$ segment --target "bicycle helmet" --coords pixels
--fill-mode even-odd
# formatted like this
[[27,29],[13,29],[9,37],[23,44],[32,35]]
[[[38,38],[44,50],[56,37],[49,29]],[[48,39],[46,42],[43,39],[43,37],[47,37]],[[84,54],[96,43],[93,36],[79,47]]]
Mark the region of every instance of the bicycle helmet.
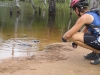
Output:
[[70,6],[72,9],[74,5],[78,2],[80,1],[78,0],[72,0],[71,4],[70,5]]
[[[88,1],[86,0],[72,0],[70,5],[71,9],[72,7],[74,11],[75,10],[76,13],[79,17],[80,15],[81,17],[80,12],[84,12],[83,8],[84,9],[86,9],[88,5]],[[77,6],[79,13],[77,13],[75,9],[76,9]]]
[[77,7],[81,9],[80,10],[87,6],[88,6],[88,1],[86,0],[72,0],[71,5],[70,3],[70,7],[74,9],[75,8]]

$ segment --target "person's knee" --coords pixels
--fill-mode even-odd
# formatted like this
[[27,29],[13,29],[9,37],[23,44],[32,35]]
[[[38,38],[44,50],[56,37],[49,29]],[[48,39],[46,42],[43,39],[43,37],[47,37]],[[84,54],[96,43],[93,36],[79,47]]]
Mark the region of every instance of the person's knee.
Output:
[[71,37],[71,38],[73,42],[76,41],[83,41],[83,33],[79,33],[79,32],[75,34]]
[[71,38],[73,42],[74,41],[78,40],[77,35],[78,34],[74,34]]

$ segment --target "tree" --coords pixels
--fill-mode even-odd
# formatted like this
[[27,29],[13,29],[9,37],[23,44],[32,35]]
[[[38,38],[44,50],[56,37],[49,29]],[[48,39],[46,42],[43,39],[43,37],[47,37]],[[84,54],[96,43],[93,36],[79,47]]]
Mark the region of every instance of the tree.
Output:
[[100,0],[89,0],[90,2],[90,9],[95,8],[99,8]]
[[56,10],[56,0],[49,0],[49,14],[55,14]]
[[35,11],[36,11],[36,8],[34,4],[33,0],[29,0],[31,3]]
[[19,0],[15,0],[17,8],[18,7],[20,7],[19,2]]
[[49,0],[49,7],[48,20],[48,24],[50,28],[52,28],[54,24],[55,20],[56,10],[56,0]]
[[45,5],[47,2],[48,1],[44,0]]

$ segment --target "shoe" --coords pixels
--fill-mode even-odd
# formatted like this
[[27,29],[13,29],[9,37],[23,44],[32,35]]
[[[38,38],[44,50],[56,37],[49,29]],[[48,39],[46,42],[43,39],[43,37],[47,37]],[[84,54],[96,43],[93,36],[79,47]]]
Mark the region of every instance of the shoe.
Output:
[[84,56],[85,59],[92,60],[96,59],[96,53],[92,52],[93,53],[90,53]]
[[95,55],[97,56],[97,58],[93,60],[92,59],[90,63],[94,65],[96,65],[100,63],[100,54]]

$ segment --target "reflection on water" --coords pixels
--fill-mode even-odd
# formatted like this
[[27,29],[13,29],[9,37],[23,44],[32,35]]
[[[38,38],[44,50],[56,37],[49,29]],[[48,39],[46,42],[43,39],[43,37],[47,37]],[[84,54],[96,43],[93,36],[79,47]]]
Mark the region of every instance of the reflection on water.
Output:
[[[25,39],[17,38],[15,39],[11,39],[4,41],[6,42],[1,43],[0,48],[1,53],[0,51],[1,54],[2,52],[4,58],[5,57],[9,56],[7,57],[12,56],[12,57],[19,56],[29,56],[34,54],[36,50],[37,51],[39,49],[38,45],[39,47],[39,41],[37,40],[33,40],[33,38],[31,39]],[[5,53],[6,51],[7,53],[8,54]],[[2,57],[3,56],[0,57],[1,59]]]
[[0,13],[0,59],[3,58],[11,57],[26,56],[30,56],[34,54],[35,54],[35,52],[39,50],[43,50],[44,47],[49,44],[57,42],[61,42],[61,38],[67,26],[68,22],[68,17],[69,19],[68,12],[64,10],[62,11],[57,10],[56,16],[48,16],[48,9],[43,9],[39,8],[39,11],[38,11],[34,13],[34,11],[32,7],[26,3],[25,5],[24,3],[20,5],[21,9],[20,15],[16,13],[16,8],[14,7],[11,8],[7,7],[0,7],[0,10],[3,10]]

